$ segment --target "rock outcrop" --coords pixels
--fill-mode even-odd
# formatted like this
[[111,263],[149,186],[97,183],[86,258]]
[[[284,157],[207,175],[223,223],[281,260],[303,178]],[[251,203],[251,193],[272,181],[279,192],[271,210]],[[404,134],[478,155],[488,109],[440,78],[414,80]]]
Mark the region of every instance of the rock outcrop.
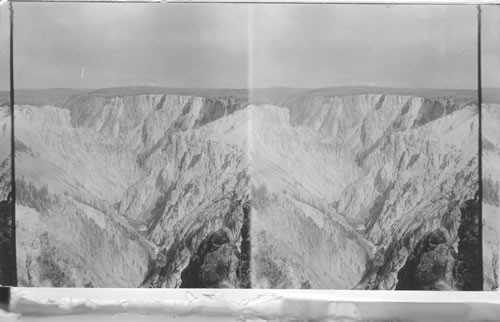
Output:
[[424,235],[414,248],[403,267],[398,273],[398,282],[396,286],[396,290],[452,290],[456,289],[455,272],[455,268],[457,256],[456,252],[450,242],[447,232],[437,229]]
[[476,194],[475,199],[467,200],[461,208],[461,215],[460,226],[458,232],[458,251],[457,274],[458,287],[460,290],[473,291],[478,291],[483,290],[483,266],[483,251],[482,247],[483,243],[482,238],[480,218],[480,205],[479,194]]
[[483,290],[483,264],[482,250],[479,229],[480,208],[478,193],[475,198],[464,202],[461,209],[460,225],[458,231],[458,245],[456,250],[446,231],[437,229],[424,235],[414,248],[403,267],[398,274],[397,290],[459,290],[476,291]]
[[232,244],[228,233],[225,229],[222,229],[210,234],[203,240],[196,253],[191,259],[188,265],[181,275],[182,282],[180,288],[236,288],[240,287],[239,274],[240,276],[240,260],[241,256],[237,246]]
[[15,260],[15,254],[13,250],[13,241],[12,228],[13,224],[11,218],[13,207],[12,201],[4,200],[0,202],[0,285],[14,285],[17,279],[16,275]]

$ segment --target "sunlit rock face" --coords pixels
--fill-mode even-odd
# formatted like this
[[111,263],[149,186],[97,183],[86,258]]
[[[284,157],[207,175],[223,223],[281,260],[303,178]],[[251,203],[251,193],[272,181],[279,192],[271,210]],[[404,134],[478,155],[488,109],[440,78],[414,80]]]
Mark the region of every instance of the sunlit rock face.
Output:
[[[448,249],[442,247],[426,257],[428,264],[442,257],[441,267],[458,252],[462,203],[473,198],[478,188],[478,115],[476,106],[460,100],[422,98],[417,96],[372,94],[333,96],[299,94],[267,104],[248,104],[230,97],[213,98],[185,95],[130,95],[104,96],[83,94],[69,100],[64,107],[23,105],[16,108],[16,141],[18,237],[18,268],[20,285],[49,286],[112,287],[224,287],[362,289],[395,289],[398,283],[398,274],[419,242],[427,234],[438,229],[446,232]],[[489,261],[489,286],[495,284],[493,251],[487,250]],[[488,245],[498,245],[498,232],[489,221]]]
[[245,154],[250,115],[231,99],[210,99],[198,97],[157,95],[122,96],[110,98],[83,95],[67,104],[66,108],[47,106],[16,106],[16,137],[19,149],[17,153],[18,185],[18,261],[20,285],[86,286],[91,287],[175,287],[181,284],[181,273],[206,236],[222,228],[229,230],[232,244],[240,250],[242,239],[243,205],[248,202],[248,161]]
[[482,109],[482,160],[483,182],[482,225],[483,256],[484,270],[484,289],[498,289],[499,263],[498,258],[500,250],[499,244],[500,244],[500,174],[500,104],[483,104]]
[[477,107],[464,102],[441,99],[430,99],[411,96],[367,94],[363,95],[326,97],[317,95],[298,95],[280,103],[283,107],[260,107],[261,113],[269,112],[272,116],[253,118],[252,161],[253,204],[255,208],[252,227],[254,251],[255,283],[256,287],[299,287],[306,285],[316,288],[394,289],[398,281],[397,276],[415,245],[425,234],[438,228],[444,229],[450,237],[453,247],[457,247],[457,234],[460,221],[460,203],[473,198],[478,188],[478,120]]

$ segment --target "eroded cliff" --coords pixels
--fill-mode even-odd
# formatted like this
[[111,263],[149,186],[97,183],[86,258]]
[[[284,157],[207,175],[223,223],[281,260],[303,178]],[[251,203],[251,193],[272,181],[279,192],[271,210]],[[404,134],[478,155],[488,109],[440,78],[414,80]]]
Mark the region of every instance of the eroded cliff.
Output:
[[[398,283],[398,275],[419,243],[428,233],[439,229],[446,232],[449,249],[439,248],[438,253],[453,257],[459,246],[460,207],[467,200],[473,199],[477,189],[477,106],[466,101],[401,95],[370,94],[334,96],[294,95],[276,104],[250,105],[229,97],[222,98],[157,94],[151,95],[114,96],[82,95],[71,100],[63,108],[47,106],[20,106],[16,108],[16,156],[20,189],[18,200],[18,266],[21,285],[161,287],[229,287],[394,289]],[[493,253],[487,250],[490,261],[490,285],[496,282]],[[491,242],[498,244],[498,231],[489,223]]]
[[[258,209],[253,218],[254,246],[257,285],[263,287],[299,287],[306,281],[314,288],[344,288],[395,289],[397,282],[397,273],[402,268],[415,245],[425,234],[438,228],[444,228],[456,242],[460,218],[459,205],[473,197],[478,188],[477,141],[477,107],[464,102],[396,95],[367,95],[325,97],[314,95],[295,96],[282,102],[280,122],[268,131],[255,127],[254,141],[258,142],[259,152],[255,152],[253,177],[254,189],[267,191],[253,197]],[[302,266],[302,262],[315,264]]]

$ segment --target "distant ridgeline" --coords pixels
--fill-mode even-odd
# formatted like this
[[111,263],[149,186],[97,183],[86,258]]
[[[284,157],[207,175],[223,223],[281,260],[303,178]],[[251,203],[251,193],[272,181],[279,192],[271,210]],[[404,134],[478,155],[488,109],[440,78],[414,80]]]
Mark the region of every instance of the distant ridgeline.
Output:
[[[15,104],[20,105],[33,105],[37,106],[46,105],[64,107],[80,95],[88,95],[106,97],[129,96],[151,94],[178,95],[212,97],[229,97],[252,103],[275,103],[291,96],[309,94],[321,96],[338,96],[372,94],[380,94],[409,95],[432,99],[443,98],[451,98],[473,102],[477,102],[477,91],[472,89],[414,89],[379,87],[360,87],[356,86],[342,87],[329,87],[317,89],[277,87],[248,89],[200,89],[157,87],[119,87],[100,89],[77,89],[65,88],[43,89],[21,89],[15,90]],[[500,103],[500,88],[483,88],[483,103]],[[0,91],[0,106],[8,104],[10,100],[8,91]]]

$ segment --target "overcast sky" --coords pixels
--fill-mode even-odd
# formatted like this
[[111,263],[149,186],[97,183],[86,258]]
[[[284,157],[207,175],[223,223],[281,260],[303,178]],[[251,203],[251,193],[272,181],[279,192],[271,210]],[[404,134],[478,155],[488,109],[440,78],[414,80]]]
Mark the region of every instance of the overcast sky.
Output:
[[[95,4],[15,3],[15,88],[47,88],[58,87],[93,88],[146,85],[181,87],[234,88],[284,86],[295,87],[316,87],[358,85],[434,88],[476,88],[476,33],[476,8],[472,6],[392,6],[370,5],[251,5],[219,4]],[[484,49],[485,63],[500,71],[498,38],[491,31],[488,44]],[[5,63],[8,52],[6,10],[2,10],[0,24],[1,29],[0,72],[3,76],[9,69]],[[500,73],[484,73],[488,86],[500,86]],[[490,19],[498,28],[500,12],[494,7]],[[8,80],[4,76],[0,80],[0,88],[8,88]]]
[[5,5],[0,6],[0,90],[4,90],[9,88],[9,75],[10,77],[9,68],[9,26],[8,7],[5,3]]
[[491,5],[487,6],[482,6],[482,55],[481,53],[482,61],[482,83],[484,87],[495,87],[500,88],[500,38],[499,34],[500,28],[500,6],[496,5]]

